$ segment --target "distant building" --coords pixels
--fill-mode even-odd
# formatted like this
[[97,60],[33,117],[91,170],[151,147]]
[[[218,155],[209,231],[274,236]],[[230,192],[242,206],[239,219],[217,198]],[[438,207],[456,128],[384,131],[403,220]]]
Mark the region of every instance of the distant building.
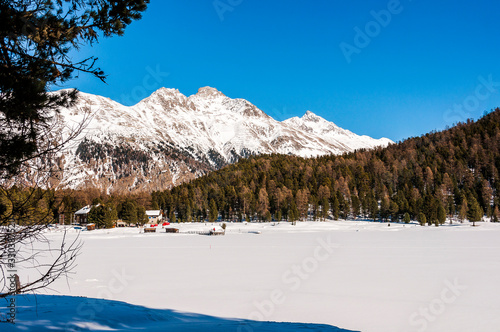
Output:
[[92,207],[93,206],[88,205],[84,207],[76,212],[75,211],[74,218],[74,222],[78,224],[83,225],[87,224],[88,219],[88,215]]
[[130,225],[130,223],[125,222],[120,219],[116,221],[116,227],[129,227]]
[[148,218],[148,223],[153,224],[158,224],[162,219],[162,217],[161,210],[148,210],[147,209],[146,214]]
[[225,229],[224,229],[220,226],[214,226],[216,227],[212,227],[209,232],[209,235],[225,235]]

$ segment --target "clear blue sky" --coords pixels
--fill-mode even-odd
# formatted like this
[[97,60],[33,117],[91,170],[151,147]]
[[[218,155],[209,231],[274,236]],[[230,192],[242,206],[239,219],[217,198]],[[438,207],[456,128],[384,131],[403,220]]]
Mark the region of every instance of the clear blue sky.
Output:
[[[309,110],[355,133],[398,140],[439,129],[470,117],[477,119],[485,112],[500,106],[500,3],[492,0],[467,1],[463,0],[379,0],[374,1],[306,0],[153,0],[141,21],[134,22],[127,29],[124,36],[101,39],[99,44],[81,49],[74,57],[99,56],[99,65],[109,76],[106,84],[83,74],[68,84],[82,91],[106,96],[127,105],[132,105],[160,87],[178,88],[185,95],[195,94],[201,86],[213,86],[231,98],[245,98],[278,120],[302,115]],[[382,11],[391,16],[380,14],[379,24],[373,14]],[[368,39],[359,37],[356,27],[366,35]]]

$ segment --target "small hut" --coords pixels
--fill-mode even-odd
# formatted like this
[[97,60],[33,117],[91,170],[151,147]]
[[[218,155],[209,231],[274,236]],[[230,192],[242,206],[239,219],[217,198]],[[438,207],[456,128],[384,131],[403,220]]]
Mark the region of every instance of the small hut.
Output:
[[88,215],[92,207],[89,205],[86,206],[79,210],[74,213],[74,222],[77,224],[84,225],[86,224],[88,219]]
[[179,229],[175,228],[165,228],[166,233],[179,233]]
[[117,220],[116,223],[116,227],[126,227],[130,226],[130,224],[121,220]]
[[219,226],[215,226],[210,229],[209,235],[225,235],[225,230],[223,228]]
[[86,227],[88,231],[96,230],[95,229],[95,224],[91,223],[93,224],[87,224]]

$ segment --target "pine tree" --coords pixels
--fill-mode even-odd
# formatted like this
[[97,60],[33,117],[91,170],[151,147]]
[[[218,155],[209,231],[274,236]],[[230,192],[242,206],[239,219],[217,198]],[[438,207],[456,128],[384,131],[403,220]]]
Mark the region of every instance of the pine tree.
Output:
[[339,219],[340,211],[340,205],[338,200],[337,195],[333,195],[333,199],[331,207],[334,220],[338,220]]
[[146,209],[142,206],[137,206],[136,210],[137,218],[137,222],[139,225],[143,225],[148,222],[148,219],[146,213]]
[[272,219],[272,217],[270,211],[267,211],[265,217],[266,222],[270,222]]
[[105,208],[102,204],[97,206],[93,206],[88,214],[88,221],[91,223],[95,224],[96,228],[105,228],[106,221],[105,218],[105,212],[106,214]]
[[326,217],[327,218],[329,214],[330,206],[328,198],[324,197],[321,202],[321,216],[323,220],[324,221]]
[[279,222],[280,222],[282,218],[282,214],[280,210],[278,210],[275,215],[275,220]]
[[398,222],[399,220],[399,216],[398,211],[399,213],[399,207],[397,203],[391,200],[389,206],[389,212],[391,217],[391,221],[394,222]]
[[390,205],[389,200],[385,197],[381,199],[380,216],[381,221],[387,221],[387,220],[390,215]]
[[54,146],[45,148],[42,139],[44,134],[52,134],[45,131],[49,127],[50,112],[72,105],[76,100],[76,90],[63,92],[56,94],[49,94],[48,90],[65,83],[73,77],[74,73],[87,73],[103,81],[107,77],[101,69],[94,66],[96,58],[92,56],[83,61],[75,61],[71,53],[77,51],[80,46],[97,42],[99,37],[109,37],[113,35],[122,35],[125,29],[132,21],[140,18],[147,6],[148,0],[98,1],[22,0],[24,1],[0,1],[0,21],[2,25],[0,32],[0,96],[0,177],[16,174],[25,160],[33,158],[41,153],[46,154],[53,150]]
[[361,207],[360,201],[357,195],[355,195],[351,197],[351,205],[352,215],[354,219],[356,219],[360,212],[360,205]]
[[469,221],[473,222],[473,226],[476,226],[475,222],[481,221],[483,216],[483,211],[479,204],[474,196],[471,196],[469,200],[470,204],[469,205],[469,209],[467,213],[467,218],[468,216]]
[[494,209],[493,208],[492,218],[492,222],[499,222],[500,216],[500,211],[497,205],[496,205]]
[[439,203],[437,213],[437,220],[440,225],[442,225],[445,223],[446,219],[446,211],[444,207],[441,203]]
[[418,215],[417,219],[419,222],[421,226],[425,226],[427,222],[427,219],[424,213],[420,212]]
[[172,209],[171,209],[169,217],[169,221],[170,223],[174,223],[177,222],[176,217],[175,211]]
[[299,212],[296,206],[294,201],[292,201],[291,204],[288,215],[288,221],[293,222],[291,223],[295,225],[296,222],[299,218]]
[[375,198],[373,197],[372,196],[369,200],[369,217],[374,221],[378,218],[379,212],[378,204]]
[[212,199],[210,200],[209,215],[209,222],[214,222],[218,217],[218,211],[217,206],[214,199]]
[[120,213],[121,219],[126,222],[132,224],[136,224],[138,220],[137,219],[137,208],[133,200],[126,200],[122,205],[122,207]]
[[407,211],[404,215],[403,221],[405,222],[403,223],[409,223],[411,221],[410,216],[408,212]]
[[112,203],[114,202],[107,202],[109,203],[105,204],[106,209],[105,218],[105,227],[108,228],[112,228],[117,220],[118,220],[118,214],[116,208],[116,206]]
[[191,207],[192,206],[188,205],[186,211],[186,222],[190,223],[191,221],[192,223],[192,212]]

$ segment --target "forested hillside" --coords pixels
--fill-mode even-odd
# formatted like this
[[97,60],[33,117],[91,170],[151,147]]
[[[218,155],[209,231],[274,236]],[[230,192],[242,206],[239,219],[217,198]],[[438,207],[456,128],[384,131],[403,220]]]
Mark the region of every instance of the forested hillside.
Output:
[[330,216],[335,219],[363,217],[388,221],[417,219],[423,224],[443,224],[447,216],[463,220],[479,221],[484,215],[496,222],[500,216],[499,210],[500,126],[500,109],[496,109],[476,122],[469,120],[443,132],[434,132],[383,148],[309,159],[283,155],[268,155],[248,158],[228,167],[169,190],[152,194],[152,207],[165,209],[170,217],[186,221],[199,220],[203,218],[215,219],[219,214],[223,219],[294,220],[304,219],[308,216],[321,220]]

